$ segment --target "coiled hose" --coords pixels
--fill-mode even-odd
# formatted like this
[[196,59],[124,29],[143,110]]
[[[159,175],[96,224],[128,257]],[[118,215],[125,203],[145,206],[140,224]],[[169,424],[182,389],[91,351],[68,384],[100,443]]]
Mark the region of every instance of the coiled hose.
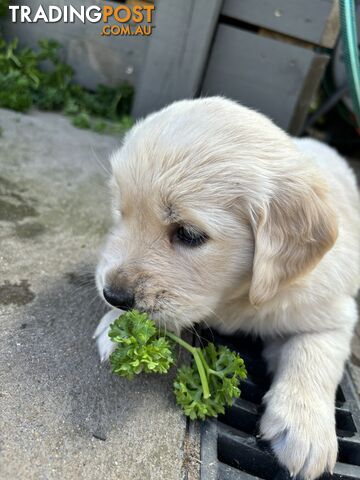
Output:
[[340,0],[340,11],[341,33],[343,45],[344,57],[350,93],[352,100],[355,115],[358,127],[360,130],[360,66],[358,46],[357,30],[355,8],[355,0]]

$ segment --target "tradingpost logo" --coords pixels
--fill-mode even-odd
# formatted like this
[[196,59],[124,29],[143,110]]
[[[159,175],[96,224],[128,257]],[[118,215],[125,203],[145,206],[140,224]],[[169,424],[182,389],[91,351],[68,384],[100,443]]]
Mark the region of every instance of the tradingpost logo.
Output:
[[78,22],[83,23],[97,23],[101,24],[101,35],[106,36],[150,36],[154,27],[152,24],[155,7],[153,4],[139,3],[140,4],[128,5],[121,4],[117,6],[109,5],[102,5],[80,6],[66,5],[62,6],[52,5],[44,6],[40,5],[36,8],[24,5],[10,5],[9,8],[12,23],[37,23],[41,22],[48,23],[74,23]]

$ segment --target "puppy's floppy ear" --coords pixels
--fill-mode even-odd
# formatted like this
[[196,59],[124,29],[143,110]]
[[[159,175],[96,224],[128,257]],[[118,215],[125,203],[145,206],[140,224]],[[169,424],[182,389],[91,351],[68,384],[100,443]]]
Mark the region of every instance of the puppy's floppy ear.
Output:
[[250,301],[254,306],[258,306],[274,297],[281,286],[288,285],[296,279],[314,268],[327,251],[333,246],[338,234],[338,229],[336,217],[326,198],[326,190],[320,182],[302,189],[291,187],[292,183],[285,181],[282,190],[267,203],[260,208],[253,218],[253,226],[255,241],[255,248],[252,279],[250,290]]

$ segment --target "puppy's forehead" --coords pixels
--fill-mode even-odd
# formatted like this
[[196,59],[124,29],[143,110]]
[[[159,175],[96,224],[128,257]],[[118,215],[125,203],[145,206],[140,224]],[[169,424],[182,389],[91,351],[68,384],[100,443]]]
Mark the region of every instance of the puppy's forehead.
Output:
[[181,223],[189,223],[201,226],[222,214],[222,207],[213,195],[209,194],[202,185],[203,180],[198,180],[195,185],[193,177],[186,178],[173,182],[169,176],[165,175],[148,174],[143,176],[120,176],[115,192],[115,196],[121,209],[124,213],[133,214],[138,218],[142,217],[145,221],[156,218],[162,223],[166,224]]
[[138,167],[138,163],[124,159],[114,168],[113,189],[115,205],[131,221],[137,223],[140,229],[150,225],[155,228],[162,225],[181,224],[192,225],[206,232],[210,235],[222,236],[225,224],[231,222],[221,200],[207,184],[206,175],[198,175],[195,169],[178,167],[176,163],[174,167],[163,162],[160,166],[153,162],[147,170]]
[[124,147],[113,156],[112,163],[114,182],[120,191],[124,202],[128,196],[142,201],[145,197],[148,202],[155,201],[160,205],[164,205],[171,209],[173,217],[175,216],[176,206],[201,207],[210,200],[209,195],[213,185],[218,182],[219,178],[218,172],[219,162],[212,151],[206,148],[205,140],[202,148],[188,140],[178,142],[172,141],[165,136],[155,139],[138,136],[129,142],[125,142]]

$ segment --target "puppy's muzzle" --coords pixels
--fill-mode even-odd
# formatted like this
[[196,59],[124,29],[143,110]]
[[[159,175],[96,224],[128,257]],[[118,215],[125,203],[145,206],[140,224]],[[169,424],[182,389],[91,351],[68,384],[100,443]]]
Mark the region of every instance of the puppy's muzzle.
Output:
[[130,310],[134,307],[135,299],[134,293],[130,290],[126,288],[113,288],[105,287],[103,290],[103,295],[106,301],[112,306],[126,311]]

